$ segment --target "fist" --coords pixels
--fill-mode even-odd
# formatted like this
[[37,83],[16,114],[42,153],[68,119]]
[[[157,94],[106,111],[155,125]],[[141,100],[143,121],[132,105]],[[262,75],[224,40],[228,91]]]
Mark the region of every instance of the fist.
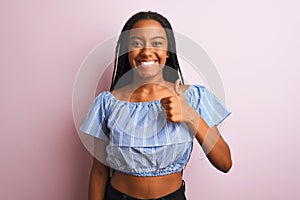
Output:
[[175,95],[162,98],[160,102],[161,102],[162,108],[167,120],[174,123],[183,122],[187,121],[189,113],[190,112],[192,108],[190,107],[186,101],[183,91],[180,90],[179,85],[180,81],[179,79],[174,83],[174,87]]

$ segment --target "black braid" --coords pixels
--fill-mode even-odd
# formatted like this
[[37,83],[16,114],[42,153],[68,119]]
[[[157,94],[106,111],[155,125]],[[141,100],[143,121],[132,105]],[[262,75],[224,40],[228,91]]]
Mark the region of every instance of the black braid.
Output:
[[[131,67],[128,58],[128,32],[133,28],[134,24],[140,20],[147,19],[152,19],[158,21],[166,31],[167,38],[168,42],[168,48],[169,56],[167,60],[165,65],[174,69],[177,73],[175,74],[164,68],[163,73],[164,79],[171,82],[175,82],[179,78],[181,79],[181,83],[184,84],[181,70],[179,64],[176,52],[176,46],[174,34],[171,25],[167,19],[161,15],[155,12],[148,11],[146,12],[140,12],[132,16],[125,24],[122,30],[120,35],[116,46],[114,66],[113,74],[111,84],[110,91],[121,87],[129,84],[132,79],[126,79],[126,81],[122,83],[119,82],[121,78],[126,72],[130,71]],[[116,87],[117,82],[118,86]]]

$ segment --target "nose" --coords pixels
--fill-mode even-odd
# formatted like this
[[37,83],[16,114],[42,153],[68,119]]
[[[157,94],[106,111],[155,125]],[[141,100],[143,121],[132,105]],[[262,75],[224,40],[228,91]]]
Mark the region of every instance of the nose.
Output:
[[142,49],[141,50],[140,54],[144,57],[150,57],[153,52],[153,48],[149,47],[150,46],[146,46]]

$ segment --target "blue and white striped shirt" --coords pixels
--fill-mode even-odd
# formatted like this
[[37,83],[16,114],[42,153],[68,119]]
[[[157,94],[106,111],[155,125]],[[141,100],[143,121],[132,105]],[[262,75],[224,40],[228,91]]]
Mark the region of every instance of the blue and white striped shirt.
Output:
[[[161,107],[160,100],[145,102],[130,102],[117,99],[108,91],[104,91],[97,96],[86,117],[80,129],[81,131],[93,136],[106,142],[106,154],[107,152],[106,163],[110,167],[121,172],[138,176],[159,176],[173,173],[181,171],[188,161],[191,154],[194,135],[189,130],[185,123],[173,123],[166,120]],[[215,96],[211,93],[203,86],[195,85],[190,85],[184,92],[187,101],[191,107],[195,109],[210,127],[221,123],[230,113]]]

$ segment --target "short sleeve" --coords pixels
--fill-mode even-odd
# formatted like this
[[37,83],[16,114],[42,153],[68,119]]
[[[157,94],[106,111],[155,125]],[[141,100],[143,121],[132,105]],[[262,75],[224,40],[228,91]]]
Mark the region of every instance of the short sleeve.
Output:
[[109,130],[107,127],[106,122],[106,117],[107,109],[106,105],[105,94],[101,93],[94,101],[92,105],[91,105],[85,118],[80,128],[81,131],[85,133],[100,139],[104,140],[108,140]]
[[193,104],[195,109],[200,115],[208,125],[210,127],[214,126],[215,125],[219,125],[224,119],[228,117],[231,113],[214,94],[209,91],[206,87],[202,86],[196,85],[193,92]]

